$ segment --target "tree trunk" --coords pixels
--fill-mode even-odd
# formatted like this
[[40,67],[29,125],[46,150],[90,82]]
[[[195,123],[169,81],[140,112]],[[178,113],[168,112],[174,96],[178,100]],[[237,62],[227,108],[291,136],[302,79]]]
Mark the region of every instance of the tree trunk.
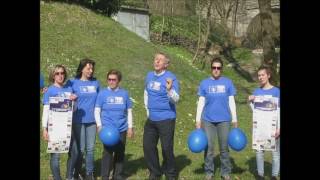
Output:
[[272,36],[274,27],[272,21],[271,0],[258,0],[260,13],[260,17],[262,30],[262,34],[263,54],[264,58],[263,63],[263,65],[271,67],[272,73],[271,79],[271,83],[273,83],[273,85],[279,85],[279,75],[277,72],[277,57],[275,51],[275,49],[274,40]]
[[174,6],[173,0],[171,0],[171,11],[170,15],[169,28],[169,44],[171,44],[172,31],[173,21],[173,9],[174,11],[173,4]]
[[199,11],[198,22],[198,36],[197,49],[195,55],[194,55],[192,63],[195,63],[196,58],[197,58],[200,46],[201,36],[201,11],[200,4],[200,0],[198,0],[198,7]]
[[207,19],[206,24],[206,31],[205,35],[203,39],[203,47],[206,47],[207,45],[208,40],[211,28],[211,14],[212,2],[213,1],[209,0],[209,2],[207,10],[206,21]]
[[236,36],[236,32],[237,20],[237,14],[239,2],[239,0],[236,0],[234,15],[233,24],[233,36]]
[[163,0],[162,9],[162,19],[161,34],[161,42],[163,42],[163,35],[164,25],[165,19],[164,14],[165,0]]

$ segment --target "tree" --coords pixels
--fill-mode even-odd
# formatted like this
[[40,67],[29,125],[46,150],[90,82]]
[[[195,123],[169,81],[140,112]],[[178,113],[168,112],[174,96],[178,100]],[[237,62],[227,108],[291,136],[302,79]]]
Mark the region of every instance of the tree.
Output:
[[214,6],[216,10],[220,17],[221,21],[221,25],[229,32],[229,28],[227,26],[227,21],[230,16],[230,14],[235,4],[238,3],[236,0],[214,0]]
[[[193,61],[192,62],[194,63],[198,55],[199,50],[200,46],[201,36],[201,13],[200,13],[199,13],[198,17],[198,35],[197,48],[196,52],[193,58]],[[198,0],[197,6],[199,10],[199,11],[200,12],[201,9],[200,6],[200,0]]]
[[112,15],[116,13],[120,10],[121,3],[120,0],[98,0],[94,5],[95,9],[99,10],[103,13],[110,17]]
[[237,20],[237,14],[238,10],[239,0],[236,0],[235,8],[232,24],[232,28],[233,36],[237,35],[236,34]]
[[[201,5],[199,0],[198,3],[199,16],[198,23],[198,36],[198,43],[196,52],[193,58],[193,62],[194,64],[199,53],[200,50],[201,54],[203,54],[206,50],[207,52],[207,45],[209,37],[211,31],[212,19],[211,17],[212,13],[212,6],[213,2],[212,0],[208,0],[203,4]],[[205,32],[202,39],[201,38],[202,34],[201,33],[201,19],[202,9],[205,8],[206,8],[206,18],[205,16],[206,21],[205,28],[206,26]],[[202,6],[204,7],[201,7]]]
[[260,17],[262,30],[262,36],[263,56],[263,65],[271,67],[272,73],[271,81],[276,85],[279,85],[279,75],[277,72],[277,57],[275,51],[275,45],[274,41],[273,36],[272,37],[274,27],[272,21],[271,0],[258,0],[260,13]]

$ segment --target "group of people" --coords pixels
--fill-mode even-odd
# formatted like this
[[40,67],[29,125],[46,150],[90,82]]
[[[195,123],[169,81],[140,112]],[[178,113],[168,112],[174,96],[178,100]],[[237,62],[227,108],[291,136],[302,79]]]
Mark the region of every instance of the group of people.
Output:
[[[120,87],[122,76],[120,71],[113,69],[106,74],[107,88],[101,88],[99,81],[93,77],[95,62],[89,59],[82,59],[78,67],[76,76],[65,83],[67,76],[66,67],[57,64],[49,74],[50,86],[44,91],[42,124],[43,130],[43,139],[48,140],[49,97],[61,96],[69,98],[75,102],[74,107],[70,148],[67,163],[67,180],[82,179],[81,172],[83,158],[85,154],[85,164],[86,174],[85,179],[89,180],[94,179],[94,154],[96,133],[100,131],[104,126],[114,126],[120,131],[120,142],[113,147],[104,146],[101,163],[101,176],[103,180],[109,179],[110,172],[113,170],[112,178],[117,180],[124,179],[123,170],[125,151],[126,137],[130,138],[134,136],[132,109],[132,103],[128,91]],[[178,175],[175,162],[174,149],[174,138],[176,114],[176,104],[179,100],[179,81],[174,73],[167,70],[171,60],[165,53],[155,53],[153,66],[154,70],[148,73],[145,79],[144,90],[144,101],[147,117],[144,127],[143,140],[143,149],[145,162],[150,173],[149,180],[159,180],[163,174],[170,180],[177,179]],[[230,179],[232,169],[230,161],[227,139],[231,123],[234,127],[238,127],[235,98],[236,90],[231,79],[222,76],[223,62],[219,57],[211,60],[211,76],[200,83],[198,90],[199,97],[196,116],[196,128],[203,128],[208,138],[208,145],[204,154],[204,169],[206,180],[214,179],[214,139],[217,134],[220,149],[221,175],[223,179]],[[249,102],[253,102],[256,95],[268,95],[279,97],[280,90],[269,83],[271,72],[268,67],[261,67],[258,72],[258,77],[261,87],[257,88],[252,95],[248,97]],[[50,167],[55,180],[61,180],[59,164],[60,153],[51,153]],[[275,179],[279,173],[279,148],[273,152],[273,160],[272,175]],[[263,151],[257,151],[258,174],[262,179],[264,175],[263,158]],[[157,145],[160,138],[163,161],[160,165]],[[280,124],[278,121],[276,137],[278,147],[280,138]]]

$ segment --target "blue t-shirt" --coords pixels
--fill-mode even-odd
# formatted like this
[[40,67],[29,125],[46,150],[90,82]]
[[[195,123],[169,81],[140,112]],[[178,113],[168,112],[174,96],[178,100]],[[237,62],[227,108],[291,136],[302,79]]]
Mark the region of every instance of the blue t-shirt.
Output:
[[93,123],[95,122],[94,115],[94,110],[96,98],[99,91],[100,86],[99,81],[94,78],[94,79],[86,81],[85,81],[78,79],[72,79],[67,82],[66,85],[72,87],[73,93],[77,96],[75,109],[73,116],[73,122],[76,123]]
[[169,78],[173,79],[172,89],[174,89],[178,95],[179,93],[179,83],[175,75],[169,71],[165,71],[164,74],[160,75],[161,76],[156,76],[154,71],[148,73],[146,78],[145,81],[145,90],[147,91],[148,97],[148,101],[149,119],[153,121],[158,121],[171,119],[175,119],[176,117],[176,111],[175,104],[169,101],[168,92],[167,94],[166,85],[166,79]]
[[273,87],[269,89],[256,88],[253,93],[253,95],[257,96],[261,96],[272,95],[270,96],[275,97],[279,98],[279,102],[278,103],[280,107],[280,89],[276,87]]
[[219,77],[221,78],[215,80],[211,77],[201,81],[198,91],[198,95],[201,96],[205,97],[205,103],[204,108],[202,114],[202,119],[206,121],[213,122],[218,122],[231,121],[231,114],[229,106],[229,96],[233,96],[236,94],[236,90],[231,80],[225,77]]
[[127,91],[121,88],[118,88],[118,89],[114,91],[109,88],[103,88],[99,93],[96,102],[95,107],[100,107],[101,109],[101,120],[102,126],[111,126],[109,125],[116,127],[121,132],[126,131],[128,128],[127,115],[128,117],[127,110],[127,109],[132,108],[132,103],[129,97],[129,95]]
[[51,85],[46,92],[45,94],[44,92],[43,100],[43,104],[45,105],[49,105],[49,97],[66,97],[66,98],[70,97],[71,93],[72,93],[72,89],[69,87],[67,87],[65,86],[61,88],[53,85]]

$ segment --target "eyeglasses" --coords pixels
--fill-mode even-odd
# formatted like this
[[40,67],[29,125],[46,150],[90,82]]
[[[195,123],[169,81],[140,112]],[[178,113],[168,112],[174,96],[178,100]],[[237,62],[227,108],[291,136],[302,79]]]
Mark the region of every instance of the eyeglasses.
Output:
[[54,75],[65,75],[65,72],[55,72]]
[[221,70],[222,68],[223,67],[218,67],[214,66],[210,68],[213,70]]
[[109,78],[108,81],[112,81],[113,82],[117,81],[117,79],[113,79]]

